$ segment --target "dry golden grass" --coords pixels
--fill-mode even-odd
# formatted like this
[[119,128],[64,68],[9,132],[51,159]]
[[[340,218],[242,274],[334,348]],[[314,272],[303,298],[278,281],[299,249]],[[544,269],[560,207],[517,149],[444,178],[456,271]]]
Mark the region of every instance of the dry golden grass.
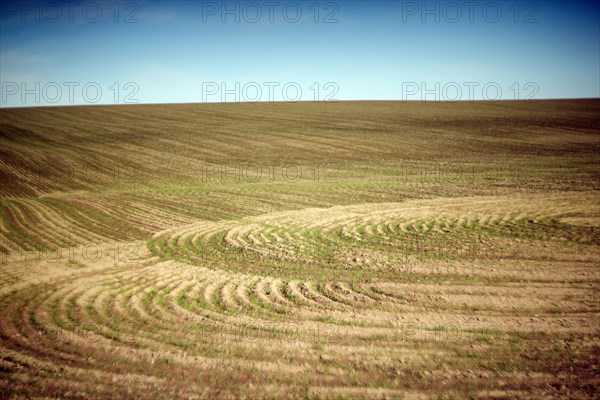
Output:
[[595,398],[600,381],[599,283],[600,251],[600,100],[443,103],[370,102],[111,106],[0,110],[0,398],[524,398]]

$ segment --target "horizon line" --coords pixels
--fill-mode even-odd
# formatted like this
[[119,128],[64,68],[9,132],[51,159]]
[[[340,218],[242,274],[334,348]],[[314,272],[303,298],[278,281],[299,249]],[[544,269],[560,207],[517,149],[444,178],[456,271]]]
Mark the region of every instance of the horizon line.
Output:
[[201,105],[205,104],[209,105],[226,104],[300,104],[298,103],[331,104],[357,102],[383,102],[406,103],[438,103],[436,104],[448,103],[512,103],[544,101],[595,100],[600,100],[600,96],[596,97],[564,97],[532,99],[502,99],[486,100],[482,99],[478,100],[412,100],[384,99],[378,100],[368,99],[370,100],[363,99],[324,101],[304,100],[294,101],[262,101],[250,102],[246,101],[216,102],[171,102],[117,103],[85,104],[63,104],[57,105],[47,104],[43,105],[13,106],[0,106],[0,110],[7,109],[27,109],[40,108],[95,107],[130,106],[161,105]]

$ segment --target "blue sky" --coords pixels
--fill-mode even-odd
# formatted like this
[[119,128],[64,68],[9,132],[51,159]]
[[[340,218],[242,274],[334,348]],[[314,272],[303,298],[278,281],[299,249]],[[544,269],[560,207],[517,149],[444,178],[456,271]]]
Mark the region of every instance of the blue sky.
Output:
[[475,2],[345,1],[210,2],[192,1],[111,1],[36,2],[4,2],[0,7],[0,74],[2,107],[77,104],[170,103],[184,102],[334,100],[448,100],[600,97],[600,1],[479,1]]

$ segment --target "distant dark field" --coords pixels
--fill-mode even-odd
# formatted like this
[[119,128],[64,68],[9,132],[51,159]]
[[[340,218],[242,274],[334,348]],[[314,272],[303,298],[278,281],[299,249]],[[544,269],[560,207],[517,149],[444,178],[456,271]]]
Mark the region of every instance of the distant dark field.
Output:
[[145,105],[0,109],[0,398],[282,398],[595,398],[600,382],[600,99],[442,103],[378,102]]

